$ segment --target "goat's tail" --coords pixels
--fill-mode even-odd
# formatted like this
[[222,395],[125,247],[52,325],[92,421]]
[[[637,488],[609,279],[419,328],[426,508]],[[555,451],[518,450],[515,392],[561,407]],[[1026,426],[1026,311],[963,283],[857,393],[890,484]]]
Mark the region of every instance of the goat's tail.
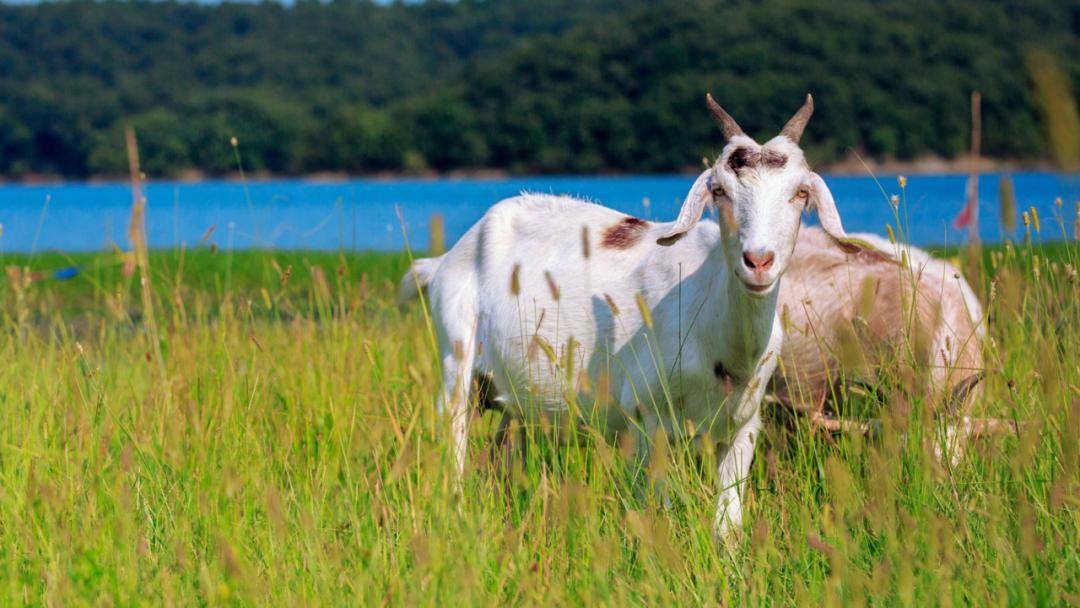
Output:
[[399,283],[397,302],[402,304],[418,297],[421,292],[427,288],[443,260],[443,256],[431,258],[419,258],[414,261]]

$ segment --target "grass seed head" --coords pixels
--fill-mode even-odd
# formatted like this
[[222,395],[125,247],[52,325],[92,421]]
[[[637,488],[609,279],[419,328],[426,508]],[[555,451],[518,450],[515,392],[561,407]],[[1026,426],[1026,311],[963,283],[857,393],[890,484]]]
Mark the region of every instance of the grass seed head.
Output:
[[643,322],[648,329],[652,329],[653,325],[653,319],[649,307],[640,291],[635,297],[636,303]]
[[604,296],[605,301],[612,313],[616,317],[620,317],[620,311],[613,298],[609,294],[605,293]]
[[550,363],[557,364],[557,358],[555,350],[549,342],[543,337],[536,333],[533,337],[533,342],[544,354]]
[[560,299],[560,291],[558,286],[555,281],[553,276],[549,271],[545,271],[544,276],[547,283],[552,300],[558,302]]
[[520,296],[521,291],[519,275],[520,271],[520,263],[513,265],[510,280],[510,293],[516,297]]

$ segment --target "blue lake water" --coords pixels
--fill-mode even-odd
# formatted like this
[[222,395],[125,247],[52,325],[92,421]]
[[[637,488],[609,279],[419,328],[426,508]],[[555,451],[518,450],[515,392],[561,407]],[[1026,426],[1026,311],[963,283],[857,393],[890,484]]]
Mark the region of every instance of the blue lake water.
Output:
[[[687,175],[658,176],[542,177],[496,179],[358,180],[325,183],[291,179],[248,183],[250,202],[241,183],[228,181],[193,183],[154,182],[146,186],[148,236],[151,247],[198,246],[212,226],[211,240],[222,248],[272,247],[277,248],[400,250],[404,245],[401,217],[413,248],[426,248],[429,219],[436,213],[444,217],[447,242],[452,243],[493,204],[523,191],[578,195],[641,218],[672,221],[693,179]],[[0,186],[0,248],[7,252],[99,250],[113,245],[128,248],[127,229],[132,197],[126,184],[60,184]],[[910,176],[903,194],[895,177],[826,177],[848,231],[884,232],[886,224],[897,225],[888,196],[903,195],[900,214],[906,217],[908,239],[918,245],[962,243],[964,234],[952,227],[952,220],[962,207],[966,176]],[[1029,172],[1013,174],[1018,212],[1033,206],[1039,211],[1044,241],[1064,238],[1057,218],[1062,218],[1070,239],[1080,191],[1080,175]],[[1001,224],[998,201],[999,175],[983,175],[980,180],[980,228],[984,241],[998,241],[1007,236]]]

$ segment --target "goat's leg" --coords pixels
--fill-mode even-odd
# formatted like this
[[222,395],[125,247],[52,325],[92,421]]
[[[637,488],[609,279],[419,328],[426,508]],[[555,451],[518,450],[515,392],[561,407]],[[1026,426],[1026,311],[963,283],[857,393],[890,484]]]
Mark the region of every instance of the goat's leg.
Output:
[[652,442],[667,439],[657,432],[660,426],[659,417],[639,405],[638,410],[638,418],[632,426],[632,436],[634,440],[634,469],[635,477],[641,475],[644,483],[638,485],[642,493],[640,497],[644,499],[651,491],[665,507],[669,508],[671,504],[664,479],[650,480],[649,476],[653,458],[660,457],[667,457],[667,450],[656,450]]
[[455,341],[442,358],[443,389],[439,397],[437,407],[439,411],[448,416],[451,434],[453,458],[459,484],[464,473],[470,414],[469,409],[469,395],[472,382],[473,365],[475,358],[475,340],[471,339]]
[[984,372],[978,372],[955,384],[947,393],[943,410],[945,420],[938,429],[934,449],[938,461],[955,467],[960,463],[970,440],[978,435],[976,431],[977,425],[965,414],[970,410],[973,403],[981,397],[983,388],[980,383],[984,376]]
[[[510,434],[514,425],[513,417],[509,412],[504,410],[495,434],[492,447],[492,457],[500,474],[506,476],[511,472],[513,464],[513,443]],[[523,438],[519,432],[518,442],[523,445],[519,448],[524,452]]]
[[[650,462],[652,450],[652,439],[658,424],[658,416],[641,403],[635,405],[636,415],[630,422],[630,430],[632,434],[635,459],[634,465],[636,469],[635,473],[645,472]],[[633,399],[629,395],[627,399]]]
[[752,460],[757,437],[761,428],[760,413],[756,413],[737,432],[722,456],[718,469],[718,475],[720,486],[716,516],[714,522],[714,530],[718,537],[723,539],[742,527],[742,494]]
[[495,446],[501,449],[505,446],[510,425],[511,419],[510,414],[504,411],[494,436],[494,442]]

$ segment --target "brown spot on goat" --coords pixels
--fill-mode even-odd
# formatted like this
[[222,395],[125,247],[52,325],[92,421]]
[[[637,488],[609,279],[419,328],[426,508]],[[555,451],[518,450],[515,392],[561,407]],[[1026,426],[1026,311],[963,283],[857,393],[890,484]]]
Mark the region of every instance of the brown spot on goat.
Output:
[[649,226],[648,222],[632,217],[627,217],[618,223],[609,227],[604,231],[601,246],[606,248],[615,249],[628,249],[632,247],[641,240],[642,236]]
[[743,168],[755,168],[762,164],[770,168],[783,168],[787,162],[787,156],[774,150],[764,149],[757,151],[744,147],[740,147],[735,149],[728,158],[728,166],[733,170],[737,172]]
[[744,167],[755,167],[760,159],[760,154],[746,147],[740,147],[733,150],[728,159],[728,166],[733,170],[737,172]]
[[762,160],[766,166],[773,168],[782,168],[786,165],[787,161],[786,155],[770,150],[764,150],[762,154]]

